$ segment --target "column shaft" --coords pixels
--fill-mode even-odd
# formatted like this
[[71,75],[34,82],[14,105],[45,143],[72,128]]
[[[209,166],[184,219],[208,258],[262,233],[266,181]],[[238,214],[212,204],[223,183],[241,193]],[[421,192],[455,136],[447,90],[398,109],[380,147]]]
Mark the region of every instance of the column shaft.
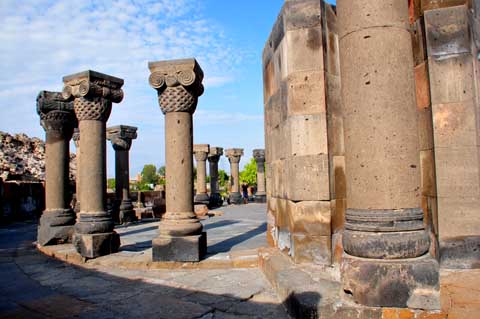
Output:
[[206,184],[206,161],[198,161],[197,164],[197,193],[201,194],[205,194],[207,193]]
[[218,193],[219,189],[218,172],[218,161],[214,161],[209,159],[209,163],[210,183],[210,190],[211,194],[215,194]]
[[46,203],[46,210],[50,209],[67,208],[69,204],[68,202],[69,172],[69,145],[69,140],[62,136],[52,132],[46,132],[46,143],[47,145],[45,151],[46,155],[45,166],[45,173]]

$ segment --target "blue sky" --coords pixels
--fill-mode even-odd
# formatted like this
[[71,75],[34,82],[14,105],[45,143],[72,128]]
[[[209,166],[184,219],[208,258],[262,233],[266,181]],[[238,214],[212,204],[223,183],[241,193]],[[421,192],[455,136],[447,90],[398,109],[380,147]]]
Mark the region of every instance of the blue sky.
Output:
[[[261,52],[284,0],[249,0],[237,1],[215,0],[135,0],[101,1],[1,0],[0,5],[0,77],[0,130],[12,133],[23,132],[31,136],[44,137],[35,108],[35,97],[40,90],[62,91],[62,76],[84,70],[91,69],[124,78],[125,100],[114,106],[107,126],[122,124],[138,126],[138,139],[133,142],[130,156],[132,177],[141,170],[144,164],[164,165],[164,118],[156,101],[156,93],[148,84],[147,61],[192,57],[196,57],[205,72],[205,93],[200,99],[194,118],[194,142],[227,148],[240,146],[246,150],[242,165],[248,162],[254,148],[264,148],[263,119],[263,95]],[[108,144],[108,176],[114,176],[114,151]],[[219,167],[228,170],[228,162],[224,157]]]

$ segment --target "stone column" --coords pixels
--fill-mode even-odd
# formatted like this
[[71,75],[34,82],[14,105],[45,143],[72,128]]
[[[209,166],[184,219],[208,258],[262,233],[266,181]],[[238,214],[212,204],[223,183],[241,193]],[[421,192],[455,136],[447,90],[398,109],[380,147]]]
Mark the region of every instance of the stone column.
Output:
[[193,131],[192,116],[195,111],[198,101],[198,97],[203,94],[203,72],[195,59],[186,59],[168,61],[150,62],[149,67],[151,74],[149,80],[151,86],[157,90],[159,105],[165,116],[166,196],[166,211],[159,226],[160,235],[152,241],[153,252],[152,256],[154,261],[173,261],[192,262],[199,261],[206,252],[206,233],[202,231],[203,227],[194,212],[193,187]]
[[197,163],[197,179],[196,194],[194,198],[194,202],[196,203],[208,205],[209,203],[209,197],[207,193],[206,184],[206,162],[209,151],[210,148],[208,144],[197,144],[193,146],[193,151],[195,159]]
[[265,150],[263,149],[255,149],[257,150],[253,150],[253,156],[255,159],[257,167],[257,191],[255,195],[255,202],[260,203],[264,203],[266,202],[266,198],[265,175]]
[[424,227],[420,191],[420,170],[412,42],[409,25],[408,2],[395,0],[338,0],[337,5],[338,18],[340,22],[340,42],[342,93],[344,112],[347,207],[343,244],[345,252],[342,264],[343,290],[349,292],[357,303],[372,306],[424,308],[435,307],[438,303],[435,299],[435,290],[438,286],[437,262],[428,254],[430,244],[429,235]]
[[240,187],[239,174],[239,164],[240,160],[243,155],[243,149],[236,148],[232,149],[227,149],[225,155],[229,159],[230,165],[230,191],[229,198],[231,204],[243,204],[243,201]]
[[211,147],[208,156],[209,165],[210,183],[210,207],[217,207],[222,206],[223,200],[219,192],[218,169],[218,163],[220,158],[223,154],[223,148],[219,147]]
[[69,199],[69,160],[70,156],[69,147],[70,140],[73,134],[73,130],[76,125],[76,120],[73,108],[73,103],[69,102],[62,97],[61,93],[55,92],[41,91],[37,98],[37,111],[40,116],[40,122],[46,133],[45,162],[45,204],[46,208],[41,217],[38,229],[38,243],[43,246],[65,243],[70,241],[73,233],[73,226],[75,223],[75,214],[70,206]]
[[137,138],[137,127],[121,125],[108,128],[107,131],[107,139],[110,140],[115,151],[115,185],[116,195],[115,214],[118,214],[118,219],[120,223],[129,223],[135,221],[136,217],[130,197],[129,182],[130,184],[129,171],[129,151],[131,146],[132,140]]
[[116,252],[120,244],[119,236],[114,230],[114,223],[111,216],[106,210],[106,122],[109,117],[113,103],[120,103],[123,98],[123,80],[118,78],[93,71],[85,71],[80,73],[67,76],[63,78],[64,84],[63,96],[74,101],[75,113],[79,122],[80,138],[80,196],[81,210],[78,215],[73,242],[76,249],[83,257],[92,258]]
[[80,211],[80,194],[79,196],[80,190],[80,181],[79,183],[80,175],[80,164],[79,166],[80,160],[80,132],[78,128],[75,128],[74,131],[73,136],[73,140],[75,144],[76,150],[76,160],[77,164],[76,171],[76,184],[75,201],[75,205],[74,209],[75,213],[79,213]]

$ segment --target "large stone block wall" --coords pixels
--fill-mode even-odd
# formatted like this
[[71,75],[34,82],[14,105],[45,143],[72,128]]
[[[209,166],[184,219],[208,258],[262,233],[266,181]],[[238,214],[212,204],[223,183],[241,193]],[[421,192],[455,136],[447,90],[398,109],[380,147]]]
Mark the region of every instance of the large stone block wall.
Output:
[[[342,201],[344,197],[341,184],[336,185],[333,172],[337,170],[342,174],[343,139],[341,110],[339,101],[340,93],[338,46],[335,10],[329,5],[317,0],[304,0],[300,1],[286,1],[280,13],[265,47],[263,54],[265,121],[268,211],[268,239],[269,243],[288,253],[296,263],[309,262],[324,264],[331,264],[331,250],[332,220],[344,220],[336,217],[341,214]],[[337,192],[340,204],[335,202]],[[334,227],[340,227],[338,221]]]

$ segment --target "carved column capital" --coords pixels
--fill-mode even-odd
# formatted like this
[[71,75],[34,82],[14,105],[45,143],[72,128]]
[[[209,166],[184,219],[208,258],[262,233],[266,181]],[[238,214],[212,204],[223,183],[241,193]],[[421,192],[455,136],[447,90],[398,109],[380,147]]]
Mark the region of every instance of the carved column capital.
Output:
[[206,161],[210,148],[208,144],[195,144],[193,147],[193,151],[195,159],[197,162],[202,161]]
[[244,154],[243,149],[237,148],[233,148],[235,149],[227,149],[225,152],[225,156],[229,159],[230,163],[239,163],[241,158]]
[[121,79],[94,71],[89,70],[64,77],[64,88],[62,94],[65,99],[74,99],[74,105],[75,113],[79,121],[88,120],[107,121],[110,115],[112,103],[120,103],[123,99],[123,92],[121,88],[125,82]]
[[209,162],[213,162],[218,163],[218,162],[220,158],[223,154],[223,148],[219,147],[210,147],[208,158]]
[[129,151],[131,146],[132,140],[137,139],[137,127],[121,125],[107,128],[107,140],[111,141],[114,150],[122,150]]
[[259,163],[264,163],[265,161],[265,150],[263,149],[256,149],[254,150],[253,151],[253,156],[256,162]]
[[159,106],[164,114],[171,112],[187,112],[192,114],[195,112],[198,101],[198,97],[203,94],[204,88],[202,84],[203,76],[203,72],[199,65],[195,59],[181,59],[168,61],[150,62],[148,64],[151,74],[149,78],[149,82],[152,87],[157,90]]
[[40,117],[40,123],[47,133],[52,133],[60,135],[64,135],[70,140],[73,130],[77,125],[77,121],[73,109],[73,103],[63,98],[61,93],[57,92],[41,91],[37,97],[37,112]]

